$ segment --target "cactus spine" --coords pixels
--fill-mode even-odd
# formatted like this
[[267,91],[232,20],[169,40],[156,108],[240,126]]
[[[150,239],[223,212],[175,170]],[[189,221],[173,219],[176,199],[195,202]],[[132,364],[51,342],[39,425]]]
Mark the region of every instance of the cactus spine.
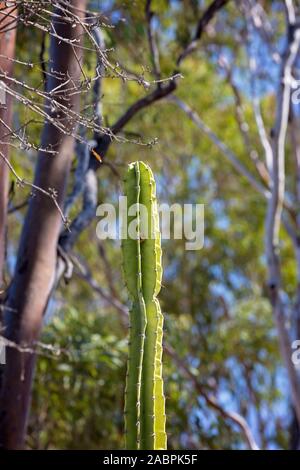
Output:
[[[161,288],[162,269],[161,260],[161,246],[155,182],[151,169],[142,162],[136,162],[129,165],[125,181],[125,193],[127,197],[127,214],[130,207],[136,204],[137,212],[133,215],[128,217],[126,231],[134,219],[136,226],[136,235],[134,239],[129,236],[123,240],[122,245],[124,264],[124,273],[128,291],[132,301],[132,307],[130,313],[130,327],[129,354],[125,398],[125,418],[126,448],[131,449],[145,449],[149,450],[166,449],[165,416],[165,399],[163,391],[162,366],[162,352],[163,318],[157,296]],[[142,205],[147,209],[146,225],[141,213]]]

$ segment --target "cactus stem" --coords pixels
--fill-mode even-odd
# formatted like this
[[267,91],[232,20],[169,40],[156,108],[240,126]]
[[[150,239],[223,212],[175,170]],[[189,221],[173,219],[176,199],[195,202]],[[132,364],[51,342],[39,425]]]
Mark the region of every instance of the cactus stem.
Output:
[[[136,162],[130,165],[125,180],[125,191],[127,198],[128,209],[132,204],[144,204],[148,210],[149,225],[154,231],[155,238],[141,237],[140,209],[136,212],[137,235],[135,240],[127,239],[122,243],[122,247],[124,262],[124,273],[127,287],[133,304],[130,314],[130,321],[131,325],[130,334],[128,368],[125,397],[125,417],[126,445],[128,449],[145,449],[149,450],[166,449],[167,437],[165,431],[165,398],[163,392],[162,365],[162,350],[163,318],[157,297],[161,287],[161,278],[162,274],[160,237],[155,182],[150,168],[142,162]],[[128,216],[128,223],[132,218]]]

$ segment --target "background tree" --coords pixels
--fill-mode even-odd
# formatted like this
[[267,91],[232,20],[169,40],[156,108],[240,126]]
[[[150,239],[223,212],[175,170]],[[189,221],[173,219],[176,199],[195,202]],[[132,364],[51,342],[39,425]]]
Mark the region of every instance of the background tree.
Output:
[[[8,146],[6,141],[9,137],[12,118],[12,100],[11,96],[6,94],[4,89],[5,77],[3,77],[1,81],[0,126],[0,150],[1,154],[0,165],[0,181],[1,185],[0,202],[0,292],[2,293],[4,285],[4,272],[3,274],[5,256],[6,218],[8,195],[8,167],[4,160],[8,158]],[[13,63],[15,48],[16,27],[11,27],[16,13],[16,7],[7,8],[4,2],[0,2],[0,19],[3,31],[0,37],[0,67],[3,74],[10,76],[12,75]]]
[[[74,146],[74,134],[77,124],[76,116],[79,106],[79,92],[81,69],[81,43],[82,27],[79,21],[84,18],[86,1],[78,0],[70,6],[62,4],[54,11],[51,25],[52,31],[50,50],[50,73],[47,78],[47,91],[50,96],[58,88],[59,92],[55,102],[45,102],[45,110],[49,117],[45,122],[34,180],[34,185],[44,190],[49,190],[50,196],[46,198],[42,192],[31,199],[21,236],[18,258],[14,278],[9,290],[4,320],[6,337],[13,342],[29,349],[33,347],[39,336],[43,314],[54,274],[57,242],[61,225],[61,215],[57,206],[62,204]],[[7,366],[4,371],[3,377],[0,414],[1,418],[0,431],[0,443],[7,448],[17,448],[23,446],[23,441],[31,390],[31,385],[35,355],[9,347],[7,357]],[[56,205],[52,204],[55,197]]]

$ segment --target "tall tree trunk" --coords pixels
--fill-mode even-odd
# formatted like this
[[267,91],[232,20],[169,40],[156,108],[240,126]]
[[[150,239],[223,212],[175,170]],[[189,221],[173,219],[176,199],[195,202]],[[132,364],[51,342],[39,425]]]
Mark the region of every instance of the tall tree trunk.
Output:
[[[0,169],[0,294],[4,286],[4,271],[5,251],[7,202],[8,196],[8,168],[3,158],[8,159],[9,147],[7,143],[10,137],[8,128],[10,128],[12,123],[12,100],[10,95],[5,93],[1,86],[0,93]],[[10,77],[12,73],[15,50],[16,28],[11,29],[12,16],[16,16],[16,11],[10,7],[5,9],[5,2],[0,2],[0,19],[1,23],[0,42],[0,74],[5,74]],[[5,81],[1,76],[1,81],[5,83]],[[6,122],[6,127],[1,123]]]
[[[5,311],[5,334],[10,341],[33,349],[41,330],[44,309],[49,295],[55,272],[57,243],[62,223],[60,214],[50,198],[38,193],[31,200],[22,232],[14,278],[9,290],[7,307]],[[35,354],[22,352],[14,347],[9,347],[7,351],[6,364],[4,372],[0,405],[0,446],[9,449],[23,448],[30,400],[35,360]],[[55,188],[58,194],[57,202],[62,206],[74,144],[74,139],[70,134],[77,124],[67,115],[52,108],[52,118],[57,119],[69,130],[68,135],[62,132],[49,122],[45,122],[41,143],[41,148],[52,148],[58,153],[54,156],[43,151],[39,152],[34,184],[44,189]],[[77,110],[79,105],[79,93],[69,93],[70,83],[79,84],[81,69],[79,63],[81,56],[80,42],[65,42],[52,35],[50,49],[50,67],[59,77],[63,76],[71,78],[60,90],[59,98],[68,108]],[[71,16],[70,9],[67,15],[59,17],[52,16],[56,35],[67,40],[82,38],[82,27],[68,20]],[[83,20],[86,0],[74,0],[69,8]],[[52,90],[63,82],[50,75],[47,81],[47,91]],[[54,12],[60,14],[60,9]]]

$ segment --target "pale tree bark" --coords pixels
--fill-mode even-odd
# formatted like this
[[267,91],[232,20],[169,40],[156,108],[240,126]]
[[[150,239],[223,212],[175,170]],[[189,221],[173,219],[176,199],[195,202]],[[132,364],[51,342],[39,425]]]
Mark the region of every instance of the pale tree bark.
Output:
[[277,101],[277,112],[275,125],[272,134],[272,161],[271,176],[272,180],[271,191],[271,198],[269,199],[266,220],[265,241],[268,271],[269,277],[268,282],[270,294],[270,299],[277,328],[282,357],[286,368],[289,380],[292,400],[298,422],[300,424],[300,388],[295,366],[292,362],[292,357],[291,338],[288,330],[286,326],[286,320],[285,307],[282,298],[282,290],[281,274],[279,252],[279,236],[285,193],[285,148],[290,108],[291,98],[292,72],[295,61],[299,52],[300,42],[300,29],[296,21],[295,9],[292,1],[286,0],[287,20],[287,43],[282,62],[280,78],[280,84]]
[[[282,55],[277,101],[276,121],[270,139],[266,131],[258,99],[255,92],[255,78],[256,66],[255,61],[249,61],[254,115],[261,143],[265,153],[266,164],[270,175],[270,183],[271,197],[268,202],[268,207],[266,220],[265,241],[269,279],[269,286],[270,298],[277,327],[282,357],[289,378],[293,412],[293,419],[290,427],[291,435],[291,448],[299,449],[300,403],[300,382],[299,372],[292,362],[292,353],[291,344],[294,339],[299,338],[300,326],[300,244],[299,231],[300,225],[299,208],[300,186],[300,173],[299,168],[300,162],[299,143],[297,134],[299,129],[299,122],[293,112],[291,104],[291,87],[294,80],[292,75],[297,67],[297,59],[299,55],[300,32],[299,27],[299,5],[292,0],[284,0],[287,23],[286,46]],[[281,222],[282,222],[293,244],[297,271],[297,288],[294,295],[295,303],[291,317],[291,326],[287,320],[290,313],[283,300],[283,288],[281,278],[281,263],[279,249],[279,233]],[[287,199],[285,193],[285,148],[288,126],[290,124],[291,136],[291,144],[295,159],[295,173],[296,199],[299,204],[288,203],[289,214],[283,212],[284,206],[287,206]],[[256,15],[255,2],[251,0],[249,9],[245,9],[247,20],[252,23],[255,30],[259,31]],[[268,34],[265,29],[266,42],[271,52],[272,46],[268,39]]]
[[[296,224],[296,235],[293,239],[294,250],[297,268],[297,291],[295,297],[295,301],[293,314],[292,331],[293,332],[292,339],[295,340],[300,338],[300,236],[299,238],[300,230],[300,152],[300,140],[299,136],[300,120],[295,111],[295,109],[291,108],[290,117],[290,130],[291,144],[294,158],[296,185],[296,195],[297,205],[295,222]],[[297,420],[294,408],[293,409],[293,418],[291,423],[290,434],[291,432],[290,446],[292,450],[300,450],[300,424]],[[300,384],[300,372],[297,368],[298,380]]]
[[[57,243],[61,227],[61,216],[50,198],[38,193],[31,200],[22,232],[15,274],[8,293],[8,299],[4,316],[6,337],[18,345],[34,348],[41,330],[43,315],[55,273]],[[78,110],[80,93],[69,93],[70,82],[78,86],[81,74],[81,57],[82,27],[78,22],[70,21],[75,13],[80,20],[84,20],[86,0],[75,0],[71,3],[63,2],[65,13],[61,16],[61,10],[54,11],[60,16],[58,20],[53,15],[53,30],[56,34],[51,36],[50,55],[51,74],[47,80],[48,93],[60,85],[59,100],[70,109]],[[0,406],[0,443],[2,447],[9,449],[23,448],[30,399],[35,360],[35,354],[21,352],[16,348],[7,347],[7,362],[4,370]],[[51,109],[51,116],[62,123],[67,132],[62,132],[50,123],[45,121],[41,142],[41,148],[53,149],[57,152],[54,156],[44,151],[39,152],[34,184],[46,190],[53,187],[57,192],[57,201],[62,207],[74,146],[74,129],[77,123],[56,109]],[[65,82],[61,81],[64,76]]]
[[[285,145],[290,105],[292,79],[291,74],[293,64],[299,51],[300,41],[299,29],[289,22],[288,33],[288,41],[283,59],[280,77],[280,89],[278,95],[277,117],[275,126],[273,130],[273,141],[271,146],[268,140],[261,139],[266,155],[270,157],[272,182],[269,189],[265,188],[248,170],[239,160],[237,156],[231,151],[201,119],[199,115],[184,102],[175,96],[169,97],[168,101],[175,103],[213,143],[241,175],[246,178],[253,188],[261,194],[268,202],[268,211],[266,223],[266,248],[268,255],[268,263],[270,296],[280,344],[282,357],[288,375],[295,417],[293,425],[293,447],[299,448],[300,398],[299,377],[296,369],[291,360],[292,353],[291,344],[295,336],[299,339],[300,325],[299,319],[300,291],[300,253],[299,228],[299,216],[297,220],[297,229],[291,224],[287,216],[290,208],[284,199],[285,187]],[[279,232],[281,220],[287,233],[290,237],[294,246],[297,265],[297,276],[298,282],[297,299],[293,324],[294,336],[290,335],[286,322],[286,316],[281,296],[281,287],[280,264],[278,248]],[[297,132],[299,124],[294,122],[293,144],[296,162],[299,166],[299,145],[297,137]],[[262,119],[260,125],[260,138],[264,130]],[[283,208],[286,208],[286,213],[282,214]],[[297,174],[300,168],[297,166]],[[299,192],[299,185],[296,186]]]
[[[12,23],[17,15],[17,13],[14,7],[5,7],[5,2],[0,2],[0,20],[1,24],[0,33],[0,73],[11,77],[13,68],[13,61],[15,53],[16,27],[12,27]],[[6,227],[6,220],[8,196],[8,168],[3,159],[0,157],[0,296],[4,285],[4,274]],[[10,95],[6,93],[1,85],[0,94],[1,92],[0,109],[0,153],[8,160],[9,149],[8,142],[10,137],[8,129],[11,127],[12,117],[12,99]]]
[[[285,146],[290,106],[292,77],[291,72],[299,50],[300,42],[300,29],[289,19],[288,24],[288,40],[282,63],[280,78],[280,88],[278,94],[278,101],[276,121],[273,131],[273,142],[269,150],[271,154],[272,170],[271,174],[272,180],[270,189],[265,188],[245,167],[228,147],[223,143],[188,105],[175,97],[167,98],[181,108],[197,126],[216,146],[240,174],[244,176],[252,186],[267,199],[268,203],[265,240],[267,257],[267,265],[269,276],[268,282],[271,302],[279,339],[282,358],[288,374],[292,400],[298,423],[300,423],[300,388],[296,369],[291,360],[292,354],[291,344],[292,340],[286,326],[284,307],[281,296],[281,281],[279,251],[279,231],[282,219],[282,212],[284,207],[285,183]],[[291,237],[296,248],[297,260],[299,264],[299,240],[290,226],[286,217],[283,221],[286,230]]]

